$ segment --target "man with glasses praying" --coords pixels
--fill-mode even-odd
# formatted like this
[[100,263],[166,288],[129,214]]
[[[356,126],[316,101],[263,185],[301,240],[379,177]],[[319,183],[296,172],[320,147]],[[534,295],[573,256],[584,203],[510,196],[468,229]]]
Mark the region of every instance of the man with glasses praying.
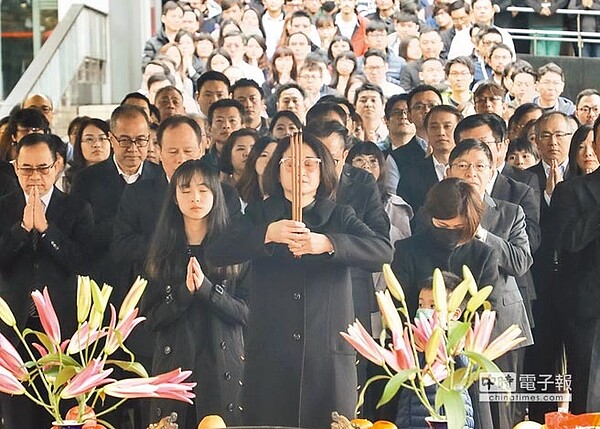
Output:
[[[117,261],[110,257],[109,249],[115,217],[123,191],[127,186],[142,180],[151,180],[162,171],[157,165],[146,161],[150,134],[148,117],[140,107],[129,105],[121,105],[114,110],[111,116],[109,139],[114,154],[106,160],[82,170],[74,181],[71,194],[89,202],[92,207],[95,223],[94,236],[91,244],[94,250],[92,273],[96,282],[105,282],[114,286],[121,285],[120,276],[122,269]],[[117,297],[124,291],[115,291]]]
[[593,89],[584,89],[577,95],[575,116],[582,125],[586,125],[593,126],[600,113],[600,91]]
[[[41,290],[47,286],[50,292],[55,310],[59,314],[63,332],[73,332],[77,325],[75,307],[77,284],[75,274],[87,274],[87,267],[89,242],[93,226],[91,206],[83,201],[63,193],[53,186],[57,173],[55,164],[57,158],[56,147],[52,140],[55,136],[34,133],[21,138],[18,144],[15,166],[19,185],[18,189],[0,199],[0,294],[9,304],[16,317],[19,329],[29,328],[40,330],[41,326],[39,318],[30,296],[33,290]],[[19,396],[11,397],[2,393],[0,397],[3,419],[8,426],[30,429],[51,425],[51,418],[44,409]],[[19,350],[24,357],[24,350]]]

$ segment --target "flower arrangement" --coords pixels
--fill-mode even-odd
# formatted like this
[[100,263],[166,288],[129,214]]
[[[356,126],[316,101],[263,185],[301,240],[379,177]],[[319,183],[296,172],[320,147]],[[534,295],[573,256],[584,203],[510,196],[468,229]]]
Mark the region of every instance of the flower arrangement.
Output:
[[[383,268],[387,289],[376,294],[384,325],[384,329],[378,343],[357,320],[348,327],[348,331],[340,333],[359,353],[372,362],[384,368],[386,374],[373,376],[368,380],[360,394],[357,409],[362,405],[366,389],[375,381],[387,380],[382,396],[377,406],[384,405],[394,398],[400,388],[411,389],[426,408],[433,419],[446,421],[450,429],[464,429],[466,418],[465,403],[462,394],[484,373],[498,373],[497,379],[503,375],[493,361],[525,340],[518,325],[513,325],[491,342],[491,335],[495,322],[495,313],[486,301],[494,287],[488,286],[479,289],[468,267],[463,267],[463,280],[448,297],[441,271],[436,269],[433,275],[433,293],[435,310],[432,317],[419,316],[411,324],[404,291],[387,263]],[[467,297],[471,294],[461,319],[453,320],[453,315]],[[425,388],[433,385],[437,386],[434,405],[428,398]],[[386,331],[390,331],[391,343],[389,349],[385,345]],[[456,365],[460,355],[468,362],[466,366]],[[397,309],[392,296],[401,304]],[[444,406],[445,416],[439,411]],[[419,353],[424,355],[424,360],[419,358]]]
[[[138,316],[138,303],[148,282],[138,277],[130,289],[121,306],[118,314],[109,300],[113,288],[105,284],[101,288],[92,280],[81,275],[78,279],[77,298],[77,309],[78,330],[68,339],[62,340],[59,320],[54,310],[47,288],[41,292],[36,290],[31,295],[44,332],[18,328],[14,315],[6,302],[0,297],[0,319],[14,330],[27,355],[24,360],[6,337],[0,334],[0,391],[12,395],[24,395],[51,414],[57,423],[64,423],[60,411],[61,401],[75,399],[77,404],[66,417],[82,423],[92,417],[108,427],[113,427],[99,418],[117,408],[128,399],[158,397],[179,400],[191,403],[194,396],[192,389],[197,383],[184,382],[192,372],[178,369],[151,378],[123,343],[135,327],[146,319]],[[121,399],[111,407],[94,414],[93,410],[98,404],[98,400],[104,401],[106,395]],[[116,366],[139,377],[116,380],[109,377]],[[120,348],[129,355],[130,359],[125,361],[110,358]],[[107,326],[102,326],[106,309],[110,307],[110,320]]]

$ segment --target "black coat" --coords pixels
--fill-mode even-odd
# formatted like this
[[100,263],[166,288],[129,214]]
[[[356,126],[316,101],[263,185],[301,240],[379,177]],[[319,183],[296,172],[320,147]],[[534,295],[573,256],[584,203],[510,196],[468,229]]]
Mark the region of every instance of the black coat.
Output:
[[494,291],[489,299],[494,309],[503,292],[498,270],[499,260],[497,252],[491,247],[475,239],[454,249],[450,249],[439,245],[433,235],[432,236],[431,227],[424,231],[402,240],[396,241],[392,269],[403,288],[407,298],[407,303],[413,315],[417,308],[419,291],[418,286],[420,282],[432,276],[434,269],[437,268],[454,273],[462,278],[462,266],[467,265],[471,271],[479,287],[494,285]]
[[48,228],[44,235],[34,245],[34,234],[25,230],[21,226],[25,204],[24,194],[20,189],[0,199],[0,271],[2,278],[0,293],[10,306],[21,329],[27,325],[31,291],[36,289],[41,290],[47,285],[56,311],[60,318],[62,331],[65,336],[73,333],[76,327],[75,299],[77,286],[76,274],[87,274],[88,244],[93,226],[91,206],[81,200],[63,193],[55,188],[46,211]]
[[592,173],[559,183],[554,191],[551,206],[554,216],[555,233],[559,236],[556,244],[560,258],[560,271],[566,273],[565,282],[561,284],[562,293],[566,299],[574,297],[575,306],[572,310],[578,317],[587,318],[600,318],[600,227],[600,171],[596,170]]
[[[345,164],[341,175],[336,194],[336,203],[349,206],[354,209],[356,217],[367,225],[370,229],[381,237],[389,240],[390,222],[382,201],[378,186],[372,175],[364,170]],[[371,324],[370,315],[377,310],[377,304],[375,298],[373,281],[371,273],[357,267],[351,267],[351,274],[355,315],[369,331]]]
[[413,138],[405,145],[399,147],[392,150],[391,147],[386,152],[391,156],[397,165],[400,176],[402,178],[403,171],[406,167],[423,160],[426,156],[425,152],[417,140],[417,136],[413,136]]
[[273,222],[291,217],[291,204],[281,197],[271,197],[265,201],[249,205],[244,216],[238,220],[226,234],[207,246],[207,259],[221,266],[252,260],[249,304],[250,316],[246,349],[245,396],[245,419],[247,425],[273,425],[309,428],[323,428],[330,424],[332,411],[336,410],[342,414],[351,415],[356,403],[356,383],[355,354],[351,346],[344,341],[339,332],[345,330],[354,317],[349,265],[373,272],[381,270],[381,265],[391,258],[390,242],[376,234],[357,218],[350,207],[337,205],[329,200],[317,199],[313,205],[303,211],[303,222],[313,231],[327,235],[336,250],[332,255],[308,255],[295,259],[284,244],[264,244],[267,226]]
[[[120,176],[112,157],[102,162],[84,169],[76,177],[72,187],[71,194],[80,198],[90,203],[94,216],[95,226],[92,240],[90,244],[93,249],[93,259],[92,274],[97,283],[106,282],[114,287],[113,296],[116,302],[123,298],[130,285],[127,277],[130,267],[111,257],[110,252],[110,246],[113,235],[113,230],[115,218],[124,189],[128,186],[124,179]],[[151,180],[163,171],[156,165],[145,161],[139,181]]]
[[433,162],[433,157],[430,156],[403,168],[397,190],[397,195],[401,197],[412,207],[414,212],[418,212],[419,208],[424,205],[426,195],[433,185],[439,182]]
[[[206,277],[199,290],[194,294],[190,293],[185,284],[187,258],[182,258],[180,269],[182,276],[171,281],[151,279],[143,298],[142,309],[146,315],[149,328],[157,333],[152,370],[153,374],[163,373],[179,367],[194,371],[190,380],[198,383],[195,389],[195,408],[179,401],[160,399],[152,400],[150,421],[157,421],[175,411],[179,416],[177,422],[182,429],[195,429],[199,421],[206,415],[219,414],[229,426],[241,425],[241,399],[244,351],[243,330],[247,324],[248,310],[245,301],[247,294],[246,290],[227,280]],[[197,257],[201,267],[205,265],[202,246],[192,246],[189,253]]]

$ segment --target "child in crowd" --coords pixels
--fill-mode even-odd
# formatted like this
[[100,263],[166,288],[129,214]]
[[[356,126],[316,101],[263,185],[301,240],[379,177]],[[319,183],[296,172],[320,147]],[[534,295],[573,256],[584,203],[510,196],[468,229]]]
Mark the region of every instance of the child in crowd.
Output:
[[519,169],[524,170],[538,163],[539,161],[539,155],[536,147],[529,139],[520,137],[511,141],[509,145],[506,159],[509,165]]
[[[428,429],[429,427],[425,419],[429,414],[427,410],[421,403],[415,394],[411,391],[407,389],[401,389],[398,401],[398,406],[395,424],[400,428],[407,429]],[[434,312],[433,277],[429,277],[419,284],[419,295],[418,308],[416,312],[416,318],[427,319],[433,317]],[[472,429],[475,427],[473,403],[469,394],[466,390],[463,394],[465,405],[466,416],[465,429]],[[452,273],[443,271],[442,274],[448,297],[461,281],[462,279]],[[437,386],[433,385],[426,388],[426,394],[431,404],[435,404],[435,397],[437,390]],[[465,307],[465,303],[463,301],[452,317],[453,320],[459,320]],[[466,358],[456,361],[457,367],[464,366],[467,364]],[[420,354],[420,358],[424,357]]]

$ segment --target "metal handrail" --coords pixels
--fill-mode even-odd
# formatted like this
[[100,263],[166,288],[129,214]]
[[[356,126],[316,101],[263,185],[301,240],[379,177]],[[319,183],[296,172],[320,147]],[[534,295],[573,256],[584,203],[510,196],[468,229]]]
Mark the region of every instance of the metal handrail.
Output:
[[[0,107],[0,118],[8,115],[13,107],[21,102],[30,94],[58,51],[62,44],[73,28],[84,10],[88,10],[106,17],[106,13],[91,6],[80,4],[73,4],[62,19],[57,25],[48,39],[43,45],[8,96],[5,99]],[[50,97],[55,106],[58,104],[60,95],[44,94]]]
[[[556,9],[557,14],[576,16],[577,31],[538,30],[534,29],[523,30],[519,29],[507,28],[506,30],[512,35],[513,33],[517,34],[521,32],[525,34],[533,34],[533,36],[518,36],[514,38],[525,40],[537,40],[536,36],[545,34],[549,35],[568,36],[575,35],[576,39],[560,37],[552,38],[554,37],[544,38],[545,40],[567,42],[576,42],[578,49],[578,56],[582,57],[583,43],[600,43],[600,39],[598,39],[598,33],[594,32],[581,32],[581,16],[600,16],[600,11],[593,10],[571,9]],[[534,9],[529,7],[510,6],[506,9],[510,12],[535,13]],[[584,39],[584,37],[594,37],[591,39]]]

